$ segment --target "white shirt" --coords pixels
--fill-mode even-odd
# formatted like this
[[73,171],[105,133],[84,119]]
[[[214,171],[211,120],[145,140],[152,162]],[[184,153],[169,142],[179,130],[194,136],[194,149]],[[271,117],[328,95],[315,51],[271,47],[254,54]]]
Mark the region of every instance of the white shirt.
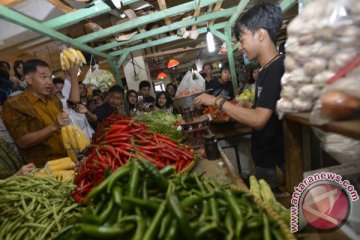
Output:
[[70,108],[68,108],[67,101],[69,97],[71,89],[71,83],[69,80],[65,79],[64,84],[62,91],[62,93],[64,97],[61,101],[63,105],[63,109],[69,116],[69,123],[78,126],[83,132],[87,137],[90,140],[94,131],[90,125],[85,115],[77,112]]

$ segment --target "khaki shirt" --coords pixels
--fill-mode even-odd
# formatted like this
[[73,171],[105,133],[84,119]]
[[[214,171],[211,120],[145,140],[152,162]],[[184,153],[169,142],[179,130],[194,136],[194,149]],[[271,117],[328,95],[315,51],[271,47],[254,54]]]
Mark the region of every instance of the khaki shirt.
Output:
[[[31,91],[27,89],[21,94],[10,98],[6,101],[2,111],[2,118],[10,134],[15,140],[29,133],[38,131],[54,123],[58,114],[62,111],[62,106],[60,101],[54,96],[50,95],[45,98],[46,102],[43,101],[38,97],[31,93]],[[27,149],[23,149],[19,148],[21,156],[28,162],[33,162],[38,167],[44,167],[45,163],[49,160],[65,157],[66,153],[62,140],[60,130],[51,134],[49,137],[39,144]]]

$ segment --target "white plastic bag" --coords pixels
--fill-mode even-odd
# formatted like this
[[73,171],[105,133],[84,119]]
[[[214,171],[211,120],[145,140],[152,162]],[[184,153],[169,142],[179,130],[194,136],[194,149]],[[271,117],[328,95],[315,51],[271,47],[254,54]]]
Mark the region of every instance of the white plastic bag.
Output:
[[188,71],[183,78],[177,90],[176,94],[176,98],[184,97],[188,96],[205,91],[205,79],[201,76],[199,72],[192,70],[194,71]]
[[90,67],[84,79],[83,83],[89,87],[94,89],[98,89],[102,92],[106,92],[109,88],[115,84],[115,80],[112,74],[108,71],[100,69],[98,64],[94,64],[94,70]]

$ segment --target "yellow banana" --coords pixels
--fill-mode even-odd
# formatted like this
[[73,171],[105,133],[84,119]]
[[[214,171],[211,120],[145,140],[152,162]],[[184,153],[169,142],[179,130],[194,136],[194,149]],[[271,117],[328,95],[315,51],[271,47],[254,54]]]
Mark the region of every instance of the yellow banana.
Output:
[[77,55],[79,56],[83,64],[86,64],[86,60],[82,52],[78,50],[76,50]]
[[66,127],[62,127],[61,130],[61,134],[63,142],[63,144],[66,150],[67,149],[71,149],[70,141],[69,137],[67,133]]
[[75,171],[73,170],[58,170],[60,171],[56,171],[51,174],[52,176],[53,177],[58,179],[62,179],[64,181],[68,181],[73,179],[75,175]]
[[63,70],[66,70],[70,68],[70,64],[68,59],[62,51],[60,54],[60,59],[61,65]]
[[75,150],[79,149],[79,146],[77,145],[77,141],[76,141],[74,132],[73,128],[73,124],[70,124],[66,126],[67,135],[68,135],[70,141],[71,149],[77,149]]
[[83,63],[82,62],[82,59],[81,58],[78,54],[76,50],[73,48],[69,48],[68,50],[74,55],[76,59],[76,63],[79,64]]
[[76,55],[71,52],[71,51],[67,49],[63,49],[64,56],[65,55],[68,59],[70,61],[76,63]]
[[68,149],[66,150],[68,157],[70,157],[72,161],[76,163],[77,161],[78,160],[76,155],[73,149]]
[[74,125],[73,127],[74,135],[75,138],[78,146],[79,147],[79,151],[83,151],[89,144],[90,146],[90,142],[83,132],[78,127]]
[[[51,163],[51,161],[47,163],[46,162],[45,168],[48,172],[52,173],[56,171],[65,170],[73,169],[75,167],[75,163],[68,157],[60,159],[54,161],[56,161],[55,163]],[[59,161],[61,162],[58,162]]]

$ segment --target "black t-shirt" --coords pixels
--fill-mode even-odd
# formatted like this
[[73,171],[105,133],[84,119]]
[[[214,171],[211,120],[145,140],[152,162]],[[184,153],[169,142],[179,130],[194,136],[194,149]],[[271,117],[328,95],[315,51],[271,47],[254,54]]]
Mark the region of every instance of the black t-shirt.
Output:
[[116,108],[111,106],[108,102],[106,102],[104,103],[95,109],[94,113],[97,117],[97,119],[96,123],[94,123],[90,124],[94,127],[95,124],[95,127],[97,123],[100,123],[113,113],[117,112],[117,110]]
[[284,160],[283,133],[282,123],[278,118],[275,113],[276,104],[280,97],[281,85],[281,78],[284,72],[284,56],[281,56],[273,62],[266,68],[259,72],[258,80],[256,80],[255,97],[255,103],[253,108],[259,107],[266,108],[273,110],[273,113],[266,125],[260,130],[253,130],[252,135],[252,141],[251,149],[252,157],[256,165],[263,167],[271,167],[282,164]]
[[224,98],[227,100],[231,100],[235,98],[234,93],[233,86],[231,81],[226,82],[225,84],[221,84],[219,80],[215,79],[213,79],[206,85],[206,89],[213,89],[212,95],[215,96],[219,96]]

